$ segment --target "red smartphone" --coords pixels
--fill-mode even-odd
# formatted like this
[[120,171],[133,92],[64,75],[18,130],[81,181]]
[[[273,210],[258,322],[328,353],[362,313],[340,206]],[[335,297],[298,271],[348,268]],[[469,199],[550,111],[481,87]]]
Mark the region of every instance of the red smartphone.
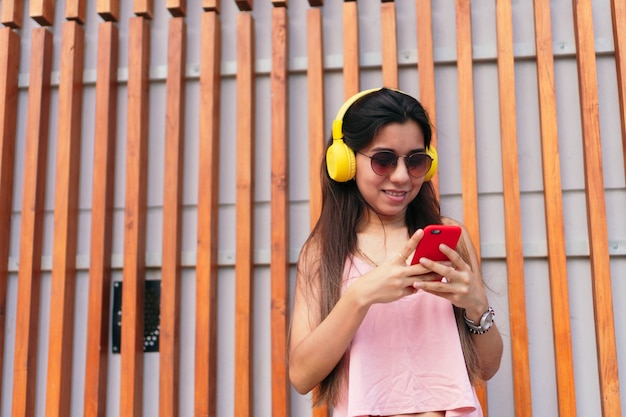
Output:
[[454,249],[457,245],[462,231],[460,226],[452,225],[429,225],[424,228],[424,235],[418,244],[410,265],[418,263],[420,258],[425,257],[434,261],[446,261],[449,259],[439,249],[439,245],[443,243]]

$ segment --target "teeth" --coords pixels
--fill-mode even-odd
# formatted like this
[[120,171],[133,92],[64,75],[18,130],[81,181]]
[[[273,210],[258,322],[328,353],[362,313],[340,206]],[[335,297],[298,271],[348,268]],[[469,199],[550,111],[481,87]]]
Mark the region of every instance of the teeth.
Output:
[[403,196],[406,193],[402,192],[398,192],[386,191],[386,193],[392,196],[397,197]]

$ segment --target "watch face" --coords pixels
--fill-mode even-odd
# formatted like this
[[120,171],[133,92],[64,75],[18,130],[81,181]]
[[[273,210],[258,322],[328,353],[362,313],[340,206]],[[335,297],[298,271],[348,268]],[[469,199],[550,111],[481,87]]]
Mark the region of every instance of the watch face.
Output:
[[485,330],[489,329],[492,325],[493,324],[494,312],[490,308],[481,320],[481,327]]

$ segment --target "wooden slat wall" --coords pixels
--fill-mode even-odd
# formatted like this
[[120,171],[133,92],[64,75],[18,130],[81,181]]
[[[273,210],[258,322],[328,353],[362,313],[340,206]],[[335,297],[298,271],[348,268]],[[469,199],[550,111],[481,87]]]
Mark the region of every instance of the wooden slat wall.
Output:
[[17,305],[13,381],[12,412],[14,416],[33,416],[34,410],[36,375],[39,302],[43,228],[43,206],[45,191],[45,176],[47,164],[50,94],[50,82],[52,58],[52,34],[46,28],[37,28],[32,31],[29,89],[28,118],[26,136],[26,151],[24,165],[24,178],[22,207],[30,208],[22,211],[19,260]]
[[287,363],[287,342],[289,323],[289,310],[291,306],[289,295],[290,278],[289,267],[289,177],[288,102],[288,16],[286,7],[277,6],[272,9],[272,27],[271,116],[272,143],[271,178],[271,260],[270,264],[271,286],[271,338],[272,372],[272,417],[287,417],[290,413],[290,397],[291,385],[288,378]]
[[119,32],[114,22],[103,22],[98,27],[98,64],[97,69],[93,167],[91,240],[89,276],[89,300],[87,329],[86,362],[91,365],[85,367],[84,417],[100,417],[106,415],[107,395],[107,378],[111,276],[112,226],[116,138],[115,128],[117,120],[117,72]]
[[[181,414],[181,347],[183,188],[185,136],[185,118],[188,111],[187,13],[201,13],[198,127],[197,241],[195,267],[194,416],[217,416],[218,300],[220,140],[222,70],[220,1],[206,0],[189,10],[185,0],[166,0],[156,12],[169,14],[165,117],[149,121],[151,18],[155,15],[153,0],[134,0],[128,27],[128,59],[125,193],[123,227],[123,318],[119,386],[114,394],[106,391],[115,376],[108,373],[114,187],[118,98],[119,0],[98,0],[93,11],[85,0],[1,0],[0,9],[0,109],[0,376],[6,364],[4,343],[14,343],[13,369],[10,404],[13,416],[34,416],[36,403],[45,405],[46,416],[67,416],[78,393],[72,392],[75,310],[79,180],[83,106],[84,23],[91,12],[100,15],[95,92],[94,141],[89,260],[89,283],[84,392],[84,416],[99,417],[112,413],[127,416],[143,416],[144,392],[143,316],[146,261],[148,131],[152,124],[165,132],[163,167],[162,279],[159,371],[158,411],[162,417]],[[308,139],[289,141],[290,105],[289,9],[286,1],[272,1],[270,98],[263,98],[271,107],[271,211],[270,304],[271,352],[271,415],[290,416],[293,402],[286,361],[290,302],[289,287],[293,272],[290,255],[289,151],[308,146],[311,226],[317,221],[321,208],[319,169],[329,131],[323,114],[328,113],[324,87],[329,72],[324,61],[324,6],[322,0],[310,0],[306,16]],[[602,162],[598,86],[591,1],[572,1],[585,174],[585,189],[601,409],[603,417],[621,416],[618,364]],[[235,417],[255,415],[254,337],[255,273],[255,145],[256,79],[253,1],[237,0],[236,112],[228,118],[236,124],[236,210],[234,410]],[[548,3],[534,0],[534,21],[546,232],[558,414],[563,417],[577,414],[570,318],[561,175],[559,156],[551,9]],[[496,1],[497,60],[510,332],[515,415],[532,416],[530,368],[518,160],[512,1]],[[463,219],[474,242],[481,242],[477,164],[472,17],[470,0],[456,0],[456,40]],[[418,96],[436,122],[435,63],[432,0],[416,0]],[[358,1],[343,1],[343,59],[341,71],[344,99],[361,90],[362,58],[360,47]],[[17,286],[14,340],[6,341],[4,319],[8,284],[12,203],[17,167],[23,167]],[[19,31],[26,2],[33,26],[63,25],[56,52],[52,28],[36,27],[27,46],[30,52],[28,88],[23,162],[15,160],[19,127],[18,80],[22,40]],[[44,195],[54,195],[49,340],[38,340],[42,249],[44,242]],[[399,88],[397,1],[382,1],[380,7],[382,48],[380,69],[384,86]],[[621,135],[626,159],[625,46],[626,7],[622,1],[611,0]],[[46,190],[49,125],[56,126],[56,167],[52,190]],[[53,53],[59,54],[58,117],[49,122]],[[37,381],[38,352],[47,355],[46,381]],[[485,385],[477,389],[486,417],[489,412]],[[54,22],[56,7],[64,7],[64,22]],[[312,409],[313,417],[327,417],[329,408]],[[120,397],[119,410],[106,410],[115,395]],[[43,385],[46,398],[35,398]]]
[[567,271],[561,181],[560,160],[553,155],[559,155],[556,100],[554,77],[554,64],[550,8],[548,3],[535,0],[534,9],[539,110],[542,143],[544,198],[548,247],[548,257],[550,277],[550,293],[552,305],[552,318],[557,387],[559,416],[576,416],[576,410],[573,358],[571,334]]
[[236,211],[237,215],[236,244],[236,264],[235,268],[236,282],[235,343],[235,417],[246,417],[252,415],[253,399],[252,385],[253,353],[253,319],[252,314],[254,287],[253,272],[254,264],[253,254],[254,238],[254,121],[255,108],[254,103],[254,21],[250,12],[241,11],[237,17],[237,120],[237,192]]
[[510,0],[503,0],[496,3],[496,20],[498,55],[497,57],[501,142],[506,253],[508,292],[512,353],[514,385],[515,411],[518,416],[524,415],[530,417],[532,413],[527,325],[526,320],[526,308],[523,255],[518,161],[515,81],[514,68],[512,12]]
[[150,28],[149,22],[141,17],[131,17],[129,24],[128,120],[126,144],[126,191],[124,227],[124,249],[122,313],[121,354],[120,415],[138,417],[142,416],[143,396],[143,330],[144,326],[143,307],[144,303],[146,219],[147,167],[147,154],[149,119],[149,88]]
[[[15,164],[14,158],[16,135],[18,84],[20,47],[19,49],[20,37],[16,32],[7,27],[0,30],[0,180],[0,236],[10,236],[13,195],[14,168]],[[0,239],[0,384],[2,380],[4,361],[4,345],[8,276],[8,263],[10,247],[9,238]]]
[[216,416],[217,354],[217,297],[218,249],[219,145],[220,96],[221,28],[219,15],[215,10],[202,13],[201,28],[201,45],[202,49],[200,75],[199,165],[198,192],[198,239],[196,269],[196,335],[195,350],[196,354],[194,407],[196,416]]
[[590,254],[594,312],[596,325],[596,342],[601,402],[603,416],[622,416],[619,394],[618,364],[614,321],[610,262],[609,255],[604,184],[602,165],[602,150],[600,138],[600,129],[596,64],[591,0],[573,2],[574,27],[576,44],[580,108],[581,114],[588,231]]

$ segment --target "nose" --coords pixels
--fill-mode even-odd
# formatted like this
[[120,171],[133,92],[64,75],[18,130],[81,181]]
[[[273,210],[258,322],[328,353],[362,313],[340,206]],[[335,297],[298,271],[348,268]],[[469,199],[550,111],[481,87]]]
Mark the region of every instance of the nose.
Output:
[[408,168],[406,164],[406,157],[398,157],[397,164],[393,172],[391,173],[390,178],[393,182],[405,182],[410,181],[410,175],[408,171]]

